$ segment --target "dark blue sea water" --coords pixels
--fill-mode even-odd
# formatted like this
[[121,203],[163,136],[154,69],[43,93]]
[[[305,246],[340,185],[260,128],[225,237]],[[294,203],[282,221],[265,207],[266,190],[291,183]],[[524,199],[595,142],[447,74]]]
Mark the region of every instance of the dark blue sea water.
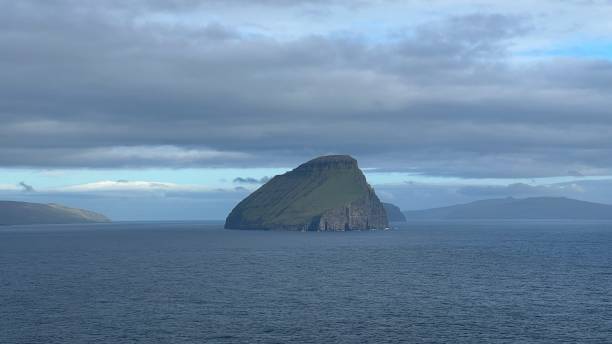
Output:
[[416,222],[391,231],[324,233],[245,231],[224,230],[216,223],[127,223],[92,225],[6,227],[0,230],[0,343],[444,343],[612,343],[612,222],[554,222],[548,221],[464,222]]

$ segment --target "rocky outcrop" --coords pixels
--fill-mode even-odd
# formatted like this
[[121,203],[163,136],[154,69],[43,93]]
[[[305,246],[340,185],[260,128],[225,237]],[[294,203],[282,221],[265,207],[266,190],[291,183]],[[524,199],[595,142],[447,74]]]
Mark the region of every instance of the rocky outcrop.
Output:
[[367,195],[357,200],[343,206],[326,211],[314,225],[313,229],[320,230],[332,230],[330,231],[361,229],[374,229],[378,228],[382,229],[388,226],[386,214],[380,202],[376,196],[373,189],[370,188]]
[[331,231],[383,229],[388,227],[387,215],[382,204],[358,167],[356,159],[345,155],[335,155],[316,158],[282,175],[276,176],[242,201],[235,207],[226,219],[225,228],[232,229],[253,229]]
[[110,220],[103,215],[90,211],[81,209],[71,208],[56,204],[45,204],[24,202],[6,201],[0,201],[0,225],[17,225],[40,224],[63,224],[86,223],[95,223],[110,222]]
[[406,218],[402,212],[401,212],[400,208],[393,204],[389,203],[383,203],[389,222],[407,222]]

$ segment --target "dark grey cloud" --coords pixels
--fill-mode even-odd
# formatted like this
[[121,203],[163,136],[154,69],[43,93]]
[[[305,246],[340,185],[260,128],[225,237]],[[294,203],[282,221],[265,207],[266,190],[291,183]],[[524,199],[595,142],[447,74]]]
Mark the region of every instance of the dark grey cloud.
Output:
[[34,190],[33,186],[29,185],[22,181],[22,182],[19,183],[18,186],[21,187],[23,192],[35,192],[35,188]]
[[269,181],[270,179],[269,177],[265,176],[266,177],[259,178],[245,177],[247,178],[239,177],[235,178],[233,181],[234,183],[245,184],[263,184]]
[[[438,19],[392,33],[389,37],[373,42],[358,35],[307,35],[285,40],[252,32],[217,20],[196,25],[144,21],[154,11],[186,11],[193,5],[186,1],[162,2],[152,1],[95,3],[75,1],[35,2],[9,2],[0,14],[0,121],[0,167],[105,167],[291,166],[319,154],[348,153],[358,157],[362,166],[449,176],[499,177],[567,175],[572,170],[588,175],[612,172],[612,126],[610,88],[612,77],[612,62],[605,60],[550,58],[537,63],[515,64],[509,62],[511,46],[534,27],[532,18],[499,14],[471,14]],[[265,6],[291,5],[284,1],[261,1]],[[219,8],[226,5],[215,1],[203,4]]]

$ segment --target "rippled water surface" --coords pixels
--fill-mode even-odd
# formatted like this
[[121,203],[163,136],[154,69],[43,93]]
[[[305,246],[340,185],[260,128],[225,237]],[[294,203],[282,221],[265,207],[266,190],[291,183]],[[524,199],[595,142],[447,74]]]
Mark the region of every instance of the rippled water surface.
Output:
[[612,343],[612,222],[547,222],[412,222],[393,231],[325,233],[313,233],[222,230],[221,225],[208,223],[121,223],[108,225],[0,227],[0,343],[410,343],[575,343]]

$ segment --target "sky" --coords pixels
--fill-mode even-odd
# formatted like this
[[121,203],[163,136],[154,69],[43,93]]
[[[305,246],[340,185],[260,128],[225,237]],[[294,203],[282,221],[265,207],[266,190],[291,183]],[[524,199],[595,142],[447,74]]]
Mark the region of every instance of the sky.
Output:
[[281,174],[314,157],[329,154],[349,154],[356,158],[380,198],[406,210],[430,208],[487,198],[547,196],[560,196],[612,204],[612,20],[612,0],[475,1],[461,0],[258,0],[160,1],[0,0],[0,199],[58,203],[102,212],[115,220],[168,220],[223,219],[235,204],[274,175]]

